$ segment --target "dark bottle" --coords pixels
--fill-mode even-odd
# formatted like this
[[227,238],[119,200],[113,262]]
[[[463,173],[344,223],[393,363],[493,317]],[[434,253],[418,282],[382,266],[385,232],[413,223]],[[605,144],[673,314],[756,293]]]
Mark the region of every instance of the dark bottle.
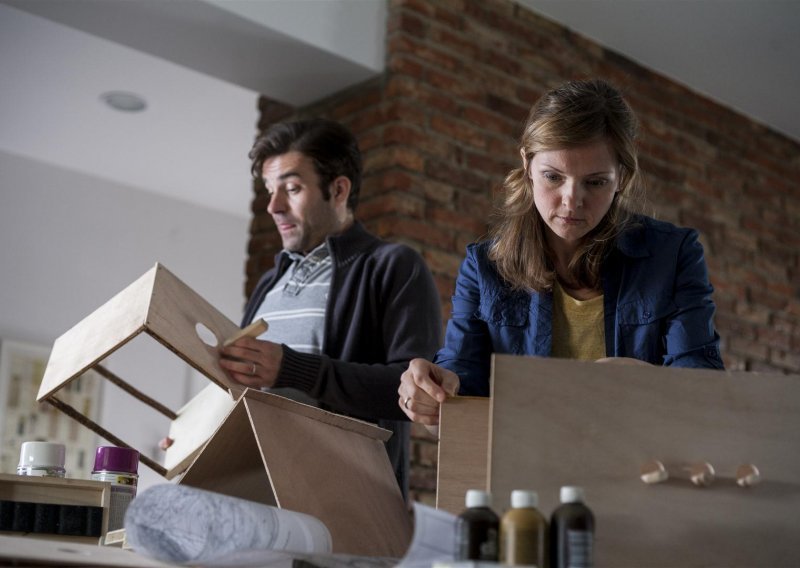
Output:
[[496,562],[498,558],[499,517],[491,508],[491,497],[488,492],[479,490],[468,490],[466,494],[466,509],[457,517],[455,543],[455,560],[471,560]]
[[560,492],[561,505],[552,513],[550,527],[550,568],[592,568],[594,564],[593,552],[595,523],[593,513],[584,503],[584,493],[582,487],[568,486],[563,486]]

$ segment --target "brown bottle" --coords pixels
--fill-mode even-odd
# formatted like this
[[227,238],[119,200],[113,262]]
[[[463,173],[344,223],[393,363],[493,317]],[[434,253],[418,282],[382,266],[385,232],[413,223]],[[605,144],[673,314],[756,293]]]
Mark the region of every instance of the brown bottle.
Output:
[[466,509],[457,517],[455,545],[455,560],[470,560],[496,562],[498,558],[498,545],[499,517],[491,508],[491,497],[488,492],[479,490],[468,490],[466,494]]
[[552,513],[550,527],[551,541],[550,550],[551,568],[592,568],[594,564],[593,552],[594,530],[594,516],[592,512],[584,503],[584,493],[582,487],[568,486],[563,486],[560,492],[560,498],[562,505]]
[[545,568],[547,539],[547,522],[545,518],[538,510],[538,495],[535,491],[515,490],[511,494],[511,508],[502,517],[500,529],[500,537],[501,562],[514,566],[523,565]]

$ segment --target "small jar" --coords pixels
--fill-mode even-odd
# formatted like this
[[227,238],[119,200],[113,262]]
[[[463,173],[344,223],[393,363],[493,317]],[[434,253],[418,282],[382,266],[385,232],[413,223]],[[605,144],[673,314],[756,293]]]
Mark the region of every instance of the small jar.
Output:
[[110,507],[107,531],[111,531],[123,528],[124,524],[124,516],[129,504],[136,495],[138,479],[138,468],[139,452],[132,449],[113,446],[102,446],[97,448],[91,479],[111,483]]
[[29,441],[22,444],[20,452],[20,459],[17,469],[17,474],[27,476],[43,476],[64,478],[66,474],[65,466],[65,445],[58,443],[45,442],[37,441]]

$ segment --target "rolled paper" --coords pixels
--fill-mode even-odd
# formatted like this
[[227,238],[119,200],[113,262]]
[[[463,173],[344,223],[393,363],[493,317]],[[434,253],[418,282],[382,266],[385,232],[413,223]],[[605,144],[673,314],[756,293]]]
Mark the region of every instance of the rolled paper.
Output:
[[126,541],[137,552],[166,562],[203,562],[231,552],[254,549],[288,551],[303,553],[330,553],[332,546],[330,532],[320,520],[309,515],[181,485],[164,484],[154,486],[144,491],[131,502],[125,516]]

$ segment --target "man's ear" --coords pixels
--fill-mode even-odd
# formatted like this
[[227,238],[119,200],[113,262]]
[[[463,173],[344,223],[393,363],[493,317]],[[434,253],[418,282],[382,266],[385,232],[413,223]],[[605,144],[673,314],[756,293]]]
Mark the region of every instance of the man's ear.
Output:
[[331,184],[331,198],[338,204],[346,204],[351,190],[351,180],[345,176],[338,176]]

